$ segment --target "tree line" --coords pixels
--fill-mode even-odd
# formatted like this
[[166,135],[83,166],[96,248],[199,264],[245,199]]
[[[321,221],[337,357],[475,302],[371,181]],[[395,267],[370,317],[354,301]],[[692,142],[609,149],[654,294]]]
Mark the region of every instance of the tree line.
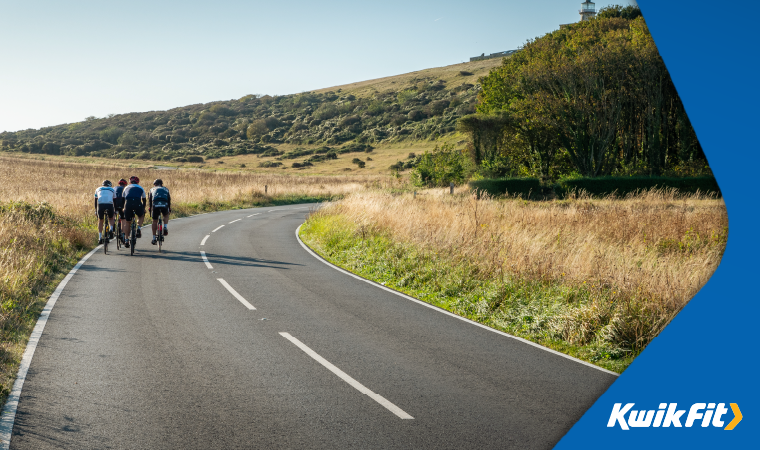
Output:
[[531,41],[483,78],[477,113],[460,119],[457,127],[471,137],[468,154],[474,170],[487,177],[536,177],[546,181],[575,176],[594,177],[610,175],[670,175],[681,176],[710,174],[706,159],[670,76],[638,7],[617,7],[602,9],[595,19],[570,25]]

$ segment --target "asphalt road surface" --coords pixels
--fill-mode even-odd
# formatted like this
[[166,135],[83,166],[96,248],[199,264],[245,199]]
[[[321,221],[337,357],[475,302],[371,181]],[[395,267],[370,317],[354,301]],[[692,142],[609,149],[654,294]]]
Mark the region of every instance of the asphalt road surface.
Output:
[[69,281],[53,309],[33,357],[18,405],[10,449],[74,448],[85,449],[380,448],[551,448],[614,381],[614,375],[485,329],[414,302],[333,269],[305,251],[294,232],[306,217],[308,205],[219,212],[171,221],[163,253],[151,245],[148,231],[138,243],[134,257],[126,250],[95,253]]

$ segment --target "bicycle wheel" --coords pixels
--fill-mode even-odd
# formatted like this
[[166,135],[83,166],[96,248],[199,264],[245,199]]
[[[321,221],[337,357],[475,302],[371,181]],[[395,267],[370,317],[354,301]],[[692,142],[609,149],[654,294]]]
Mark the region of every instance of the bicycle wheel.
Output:
[[109,241],[108,237],[110,229],[107,214],[105,217],[105,223],[103,229],[103,246],[104,254],[108,254],[108,245]]
[[118,251],[121,247],[121,221],[117,214],[116,219],[116,237],[117,249]]
[[134,255],[136,240],[136,223],[133,219],[131,226],[130,239],[130,255]]
[[159,215],[157,230],[158,236],[157,236],[159,252],[160,253],[162,252],[163,234],[163,222],[161,216]]

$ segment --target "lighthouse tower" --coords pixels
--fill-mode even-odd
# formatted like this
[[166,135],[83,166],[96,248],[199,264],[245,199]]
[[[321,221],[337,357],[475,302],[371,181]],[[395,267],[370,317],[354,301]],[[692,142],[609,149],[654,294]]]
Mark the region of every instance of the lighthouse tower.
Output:
[[582,4],[581,10],[579,12],[581,17],[581,21],[586,21],[591,19],[595,17],[596,13],[595,8],[595,3],[587,0]]

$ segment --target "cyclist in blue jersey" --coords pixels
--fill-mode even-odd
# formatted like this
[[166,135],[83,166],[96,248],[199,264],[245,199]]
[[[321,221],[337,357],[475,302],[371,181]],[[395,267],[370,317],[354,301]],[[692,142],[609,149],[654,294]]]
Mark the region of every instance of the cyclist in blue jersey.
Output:
[[[114,229],[114,202],[115,192],[112,187],[112,183],[108,180],[104,180],[101,187],[96,189],[94,199],[95,197],[94,204],[98,220],[98,226],[99,244],[103,244],[104,240],[103,233],[104,217],[107,215],[109,219],[111,230]],[[110,231],[108,238],[113,239],[113,231]]]
[[127,186],[128,182],[123,178],[119,180],[118,185],[115,189],[114,206],[117,216],[117,220],[121,221],[121,228],[122,232],[119,238],[123,244],[125,241],[125,235],[124,230],[126,230],[125,226],[124,215],[124,204],[123,189]]
[[[138,226],[136,232],[136,239],[141,237],[141,228],[144,219],[146,202],[146,195],[145,191],[139,184],[139,178],[133,175],[129,180],[129,185],[125,187],[122,194],[124,199],[124,210],[125,230],[130,229],[132,220],[137,216]],[[125,247],[129,248],[132,244],[128,237],[125,241]]]
[[164,187],[162,179],[156,179],[153,183],[153,187],[150,191],[148,198],[149,210],[153,219],[152,228],[153,236],[151,244],[156,245],[157,241],[157,227],[159,215],[163,215],[163,236],[169,235],[167,226],[171,209],[171,198],[168,188]]

